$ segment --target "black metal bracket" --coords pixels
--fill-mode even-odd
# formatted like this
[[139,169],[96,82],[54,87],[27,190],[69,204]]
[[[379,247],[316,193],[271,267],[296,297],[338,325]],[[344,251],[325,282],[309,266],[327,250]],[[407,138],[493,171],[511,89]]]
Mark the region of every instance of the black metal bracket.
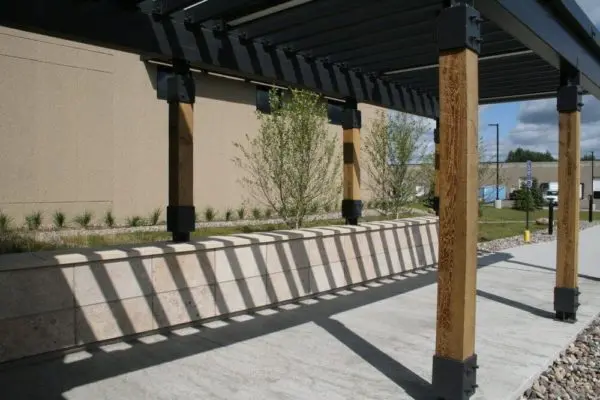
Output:
[[436,214],[436,216],[439,216],[440,200],[439,196],[434,196],[433,201],[433,208]]
[[433,389],[437,398],[441,400],[468,400],[475,392],[477,387],[476,380],[476,370],[478,369],[477,360],[477,355],[475,354],[463,361],[446,358],[435,355],[433,358],[433,368],[432,381]]
[[565,86],[561,86],[558,90],[557,99],[557,111],[563,113],[573,112],[577,111],[581,111],[583,104],[582,97],[583,91],[579,85],[574,85],[570,84]]
[[358,220],[362,215],[363,204],[361,200],[355,200],[344,199],[342,202],[342,216],[347,220],[350,225],[356,225]]
[[345,129],[352,129],[356,128],[360,129],[362,126],[362,122],[361,111],[354,109],[345,109],[341,112],[343,113],[342,122],[342,127],[345,131]]
[[481,44],[482,40],[481,31],[481,23],[483,20],[480,14],[476,9],[469,5],[464,3],[458,3],[442,10],[438,18],[437,34],[438,48],[440,52],[445,51],[463,49],[467,48],[479,54],[481,51]]
[[582,100],[583,90],[581,86],[581,74],[579,70],[562,58],[560,61],[560,86],[557,93],[557,112],[570,112],[581,111],[583,104]]
[[189,241],[189,233],[195,231],[195,206],[179,206],[169,205],[167,208],[167,231],[172,232],[175,239],[176,235],[182,236],[187,235],[187,239],[181,241]]
[[578,288],[571,288],[555,287],[554,292],[554,309],[556,313],[556,318],[561,321],[572,322],[576,322],[576,315],[579,305],[579,298],[580,292]]
[[433,132],[434,136],[434,143],[436,144],[440,144],[440,133],[439,128],[437,125]]
[[174,60],[172,69],[164,80],[159,81],[157,88],[157,95],[159,99],[166,100],[170,103],[182,103],[193,104],[195,101],[195,83],[194,78],[186,61],[178,60]]

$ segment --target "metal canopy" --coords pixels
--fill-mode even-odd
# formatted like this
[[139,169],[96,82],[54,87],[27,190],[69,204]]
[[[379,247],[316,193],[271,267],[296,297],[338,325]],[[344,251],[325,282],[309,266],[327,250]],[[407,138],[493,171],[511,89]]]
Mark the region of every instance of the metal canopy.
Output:
[[[169,62],[173,59],[185,59],[193,67],[268,83],[307,88],[331,97],[356,100],[431,118],[438,116],[438,82],[436,26],[438,14],[449,0],[128,0],[31,0],[0,2],[0,24],[16,28],[137,53],[145,58]],[[563,60],[581,70],[583,89],[600,98],[600,46],[598,32],[574,0],[471,0],[484,17],[482,51],[480,57],[480,103],[489,103],[555,97],[559,81],[558,68]]]

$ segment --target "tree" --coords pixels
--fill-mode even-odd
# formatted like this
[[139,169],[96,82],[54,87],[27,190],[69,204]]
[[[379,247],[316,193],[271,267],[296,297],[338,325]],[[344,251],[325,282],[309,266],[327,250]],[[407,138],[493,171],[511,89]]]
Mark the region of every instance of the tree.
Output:
[[526,186],[526,178],[522,177],[523,182],[520,188],[515,191],[515,200],[513,204],[513,208],[518,210],[525,211],[528,209],[532,211],[540,209],[544,206],[545,202],[541,189],[538,181],[536,177],[532,178],[532,184],[531,189],[528,190]]
[[328,129],[327,107],[322,98],[308,91],[292,89],[284,93],[278,89],[269,91],[270,113],[256,112],[260,123],[258,134],[254,137],[245,136],[246,144],[234,143],[240,154],[234,158],[235,165],[246,171],[246,176],[241,179],[243,185],[248,189],[251,196],[277,213],[290,228],[297,228],[301,227],[309,211],[316,205],[330,204],[339,199],[341,192],[341,158],[339,137],[331,135]]
[[598,159],[595,154],[591,153],[587,153],[581,157],[581,161],[593,161],[591,160],[597,161]]
[[511,150],[507,155],[506,162],[525,162],[529,160],[533,162],[547,162],[556,161],[555,159],[549,151],[544,152],[531,151],[520,147],[515,150]]
[[366,157],[366,169],[368,178],[366,186],[372,191],[375,208],[382,214],[398,218],[404,207],[414,200],[417,185],[422,182],[422,177],[416,169],[410,168],[411,164],[419,161],[423,158],[426,146],[422,139],[427,130],[427,125],[423,119],[403,113],[394,112],[389,116],[384,112],[380,110],[372,122],[364,143],[364,153]]

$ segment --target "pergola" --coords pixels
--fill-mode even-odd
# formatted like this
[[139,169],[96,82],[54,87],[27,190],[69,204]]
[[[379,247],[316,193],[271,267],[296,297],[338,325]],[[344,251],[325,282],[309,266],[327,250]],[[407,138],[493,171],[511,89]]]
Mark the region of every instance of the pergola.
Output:
[[583,94],[588,93],[600,98],[600,43],[597,30],[574,0],[118,0],[23,0],[0,2],[0,23],[6,26],[140,54],[143,59],[164,63],[173,67],[164,85],[157,88],[157,96],[169,103],[169,204],[167,208],[167,226],[175,241],[188,241],[194,228],[193,175],[193,108],[196,87],[190,71],[191,67],[265,83],[306,89],[344,101],[343,139],[344,145],[344,198],[341,211],[348,224],[356,224],[361,216],[359,159],[361,116],[356,104],[367,103],[436,120],[436,192],[440,229],[436,352],[433,357],[433,385],[437,395],[444,399],[466,399],[473,395],[476,387],[475,320],[477,251],[477,172],[478,104],[556,97],[559,128],[559,181],[562,202],[558,213],[557,275],[553,301],[558,320],[574,321],[579,303],[578,274],[580,118]]

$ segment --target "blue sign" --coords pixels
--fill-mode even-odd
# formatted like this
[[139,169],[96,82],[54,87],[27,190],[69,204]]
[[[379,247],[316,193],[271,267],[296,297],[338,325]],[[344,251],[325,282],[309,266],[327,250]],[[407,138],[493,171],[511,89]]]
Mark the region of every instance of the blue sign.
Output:
[[530,160],[528,160],[527,163],[527,187],[530,189],[532,186],[532,164]]

